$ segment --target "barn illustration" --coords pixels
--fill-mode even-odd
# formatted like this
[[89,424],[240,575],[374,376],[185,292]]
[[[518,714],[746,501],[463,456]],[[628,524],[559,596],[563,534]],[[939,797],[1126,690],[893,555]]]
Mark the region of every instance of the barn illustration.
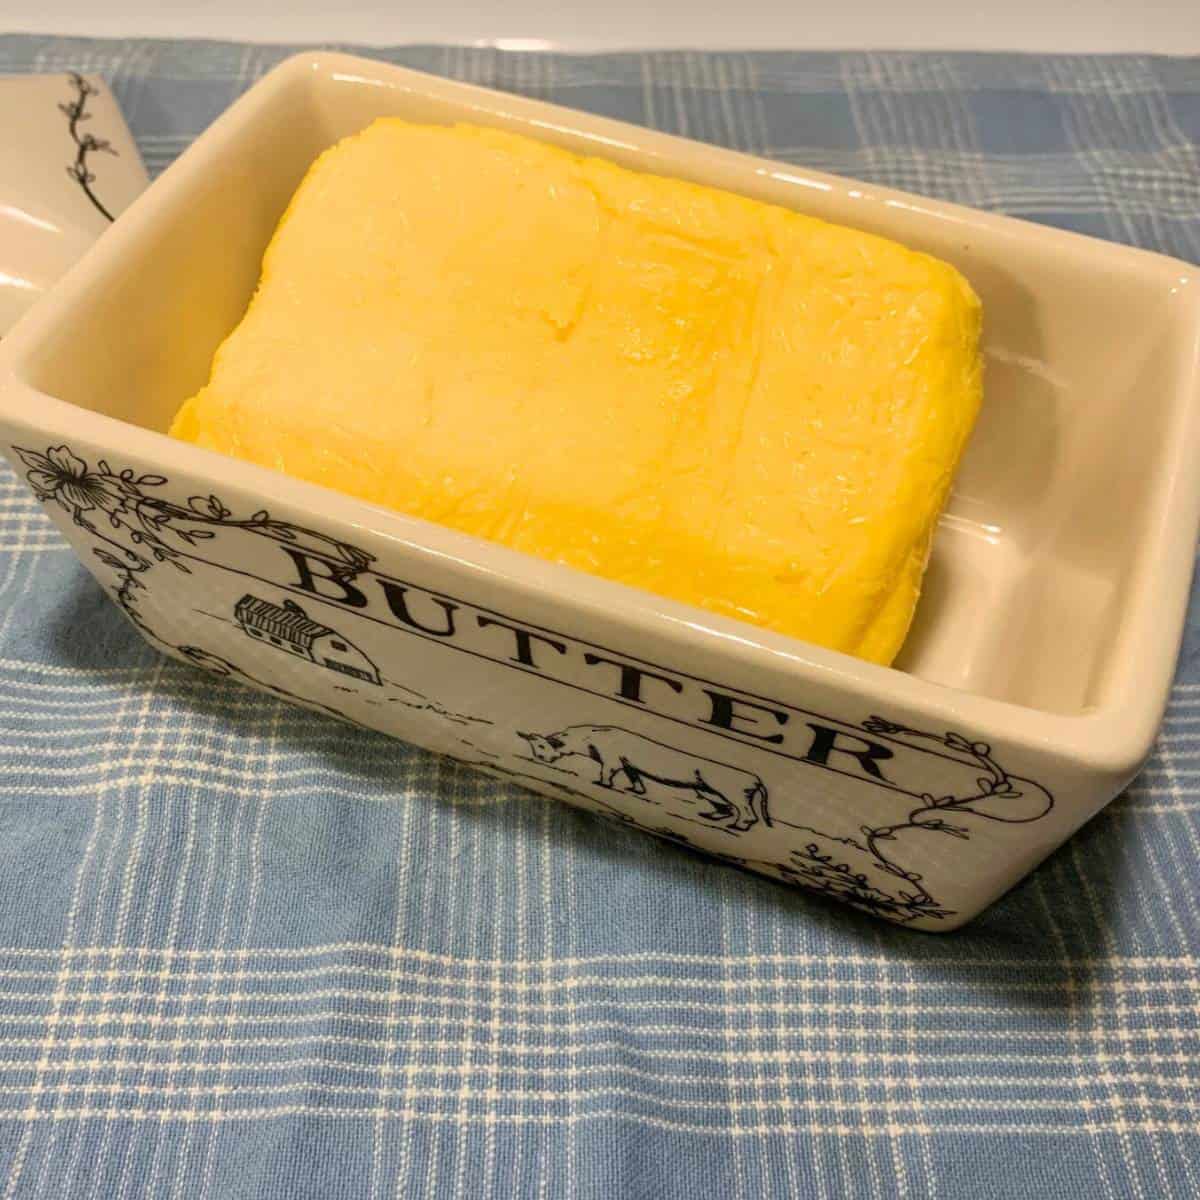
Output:
[[346,676],[380,686],[382,681],[377,667],[362,651],[340,633],[310,618],[300,606],[290,599],[285,600],[282,606],[247,594],[238,601],[234,610],[235,619],[246,634],[258,641]]

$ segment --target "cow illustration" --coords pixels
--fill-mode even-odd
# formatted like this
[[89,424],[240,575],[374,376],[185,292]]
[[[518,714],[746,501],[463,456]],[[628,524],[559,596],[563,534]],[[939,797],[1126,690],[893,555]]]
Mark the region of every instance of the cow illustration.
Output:
[[760,822],[771,825],[767,807],[767,790],[761,779],[753,772],[690,754],[619,727],[596,725],[575,725],[551,734],[518,733],[530,746],[534,759],[547,765],[572,756],[592,759],[598,766],[598,786],[616,788],[618,777],[624,776],[627,790],[638,797],[646,794],[646,781],[690,792],[712,806],[698,815],[707,821],[722,822],[730,832],[744,832]]

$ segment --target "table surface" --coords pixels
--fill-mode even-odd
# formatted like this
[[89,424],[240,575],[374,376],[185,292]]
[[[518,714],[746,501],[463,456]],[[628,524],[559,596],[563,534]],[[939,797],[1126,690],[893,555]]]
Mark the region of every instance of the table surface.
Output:
[[448,0],[429,6],[398,5],[394,0],[349,0],[337,7],[324,0],[293,0],[287,7],[225,0],[120,0],[101,6],[90,0],[60,0],[52,6],[33,0],[8,0],[0,25],[5,31],[114,37],[201,37],[273,42],[340,41],[366,44],[447,43],[494,45],[510,49],[593,50],[660,47],[795,49],[937,49],[1190,54],[1200,52],[1200,27],[1195,0],[1062,0],[1007,0],[1003,4],[940,0],[909,0],[901,5],[868,0],[823,7],[818,11],[790,0],[745,0],[733,6],[701,5],[692,0],[607,0],[602,4],[573,0],[508,0],[504,5],[477,0]]

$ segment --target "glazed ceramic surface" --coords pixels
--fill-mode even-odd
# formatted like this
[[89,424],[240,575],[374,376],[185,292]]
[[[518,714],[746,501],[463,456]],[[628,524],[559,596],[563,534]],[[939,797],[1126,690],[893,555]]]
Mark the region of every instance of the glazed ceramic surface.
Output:
[[[434,749],[564,800],[918,928],[953,929],[1007,889],[1123,788],[1147,753],[1161,717],[1179,643],[1200,510],[1196,460],[1200,283],[1182,262],[708,147],[630,126],[345,56],[316,54],[290,60],[235,104],[134,206],[0,348],[0,441],[93,572],[152,645],[205,669]],[[213,350],[244,312],[268,237],[308,164],[326,146],[384,114],[502,126],[631,166],[705,182],[895,238],[955,262],[984,299],[988,372],[986,405],[937,540],[918,620],[896,670],[878,667],[550,564],[169,439],[163,433],[180,402],[204,381]]]
[[97,76],[64,75],[0,77],[0,336],[74,264],[108,226],[146,186],[147,180],[138,152],[108,88]]

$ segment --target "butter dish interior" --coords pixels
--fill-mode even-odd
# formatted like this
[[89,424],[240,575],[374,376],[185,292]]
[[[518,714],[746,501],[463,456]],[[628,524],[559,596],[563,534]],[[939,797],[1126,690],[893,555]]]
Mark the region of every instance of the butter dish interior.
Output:
[[320,156],[304,178],[264,256],[262,279],[246,315],[215,355],[209,383],[181,409],[171,432],[181,439],[558,563],[873,662],[891,664],[910,625],[933,530],[980,403],[979,302],[953,267],[886,240],[723,192],[574,155],[534,139],[468,124],[447,127],[384,118]]
[[[226,158],[223,172],[168,221],[160,221],[112,285],[87,297],[79,321],[41,345],[28,381],[49,395],[151,430],[165,432],[181,403],[205,383],[214,351],[240,320],[257,282],[263,250],[307,167],[320,152],[383,114],[445,125],[465,120],[519,131],[635,168],[692,179],[889,237],[955,264],[977,292],[984,306],[985,401],[937,532],[912,632],[894,666],[921,679],[1046,712],[1081,714],[1110,699],[1113,666],[1130,634],[1125,618],[1128,600],[1139,584],[1137,556],[1158,515],[1150,487],[1169,409],[1136,399],[1168,394],[1179,367],[1179,304],[1159,274],[1093,261],[1082,247],[1047,262],[1039,245],[1015,240],[1003,255],[975,241],[968,225],[922,210],[921,204],[811,179],[798,170],[766,170],[747,160],[708,158],[703,147],[679,147],[669,161],[628,141],[524,118],[517,112],[463,106],[431,93],[373,86],[346,74],[313,88],[293,76],[288,130],[247,134]],[[264,160],[262,137],[270,135],[270,155]]]

